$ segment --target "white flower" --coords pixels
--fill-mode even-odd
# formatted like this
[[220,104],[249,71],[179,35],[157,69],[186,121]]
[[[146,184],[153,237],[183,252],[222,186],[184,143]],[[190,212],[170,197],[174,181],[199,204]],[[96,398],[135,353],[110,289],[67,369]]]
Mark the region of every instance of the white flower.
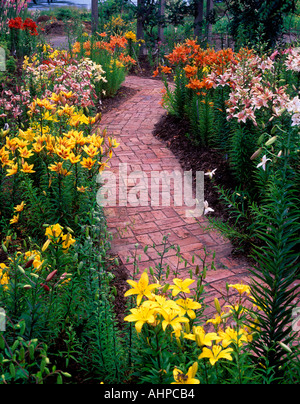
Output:
[[258,168],[262,166],[262,167],[265,172],[266,166],[267,161],[271,161],[271,159],[267,158],[266,155],[264,155],[261,160],[261,162],[257,165],[257,169]]
[[210,212],[214,212],[215,211],[211,208],[209,206],[207,201],[204,201],[204,215],[205,215]]
[[210,170],[206,173],[203,175],[208,175],[211,180],[212,178],[215,174],[216,169],[215,169],[211,171]]

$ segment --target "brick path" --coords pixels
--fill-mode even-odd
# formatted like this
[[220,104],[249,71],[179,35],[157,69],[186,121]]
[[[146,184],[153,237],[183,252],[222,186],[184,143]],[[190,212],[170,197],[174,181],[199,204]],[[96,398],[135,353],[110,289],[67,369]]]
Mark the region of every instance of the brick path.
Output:
[[[204,247],[216,253],[215,262],[216,270],[211,270],[207,272],[205,289],[207,293],[206,303],[213,302],[215,297],[221,298],[226,289],[226,282],[231,283],[247,282],[249,275],[247,262],[243,260],[233,259],[230,254],[232,249],[229,241],[224,239],[215,231],[205,230],[206,218],[202,216],[200,225],[194,218],[186,217],[185,208],[173,206],[152,206],[149,202],[148,206],[118,206],[105,208],[108,227],[113,236],[112,245],[112,253],[117,254],[129,271],[133,272],[133,258],[136,252],[140,255],[139,268],[143,270],[158,263],[160,258],[151,246],[145,254],[143,246],[155,243],[158,249],[162,250],[162,240],[164,235],[170,234],[168,239],[171,244],[179,245],[182,257],[186,260],[187,264],[180,264],[180,276],[186,278],[191,267],[195,269],[197,263],[202,263],[197,255],[204,256]],[[154,170],[159,171],[166,170],[170,172],[174,170],[182,170],[176,158],[168,148],[158,139],[154,137],[152,133],[155,124],[166,111],[160,106],[162,85],[161,81],[128,76],[124,85],[139,90],[134,96],[124,102],[117,108],[103,115],[100,128],[107,128],[108,134],[113,135],[120,144],[110,162],[110,171],[114,172],[118,182],[119,164],[127,164],[128,176],[132,171],[143,170],[150,179],[150,173]],[[166,255],[164,262],[170,266],[171,270],[177,267],[178,261],[176,250],[172,249]],[[128,180],[127,185],[129,191],[134,184]],[[139,245],[136,251],[136,243]]]

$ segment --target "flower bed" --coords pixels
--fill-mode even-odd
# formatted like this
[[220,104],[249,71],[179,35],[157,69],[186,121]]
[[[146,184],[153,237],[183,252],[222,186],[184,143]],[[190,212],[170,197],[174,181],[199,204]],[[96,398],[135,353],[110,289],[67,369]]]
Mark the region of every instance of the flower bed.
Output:
[[[178,118],[183,117],[190,123],[189,141],[199,147],[200,152],[205,148],[215,151],[228,163],[233,180],[232,184],[216,184],[214,177],[218,175],[216,167],[207,167],[205,174],[213,183],[221,201],[228,212],[228,221],[213,216],[213,206],[208,202],[211,207],[209,221],[234,242],[236,247],[249,253],[253,261],[251,292],[259,304],[260,309],[257,315],[260,330],[258,339],[253,341],[248,348],[259,358],[267,358],[268,365],[280,379],[283,375],[278,371],[282,363],[288,363],[283,350],[295,344],[299,337],[294,331],[292,317],[297,309],[299,290],[297,280],[299,276],[299,236],[300,232],[299,211],[299,94],[299,50],[293,47],[260,55],[252,50],[242,49],[236,54],[231,49],[218,51],[211,49],[204,50],[194,41],[188,40],[176,47],[172,53],[166,56],[167,65],[161,66],[154,72],[155,77],[161,72],[165,85],[162,102],[169,113]],[[166,77],[173,73],[175,87],[173,91]],[[297,356],[297,348],[292,351]]]
[[[96,202],[96,176],[108,166],[117,143],[105,130],[101,131],[95,126],[101,119],[101,114],[97,112],[100,97],[98,83],[107,81],[103,67],[87,58],[73,58],[65,51],[56,51],[48,45],[40,44],[36,53],[25,56],[22,68],[22,80],[8,90],[3,89],[0,100],[1,115],[0,159],[1,239],[0,305],[5,311],[5,332],[0,333],[0,351],[1,384],[20,384],[63,383],[69,378],[100,377],[116,377],[110,363],[118,363],[111,350],[118,345],[113,336],[116,332],[111,295],[111,264],[107,253],[110,244],[103,213]],[[81,368],[78,372],[77,354],[83,354]],[[10,29],[23,29],[14,25],[22,20],[13,20]],[[110,336],[109,342],[103,332],[103,325]],[[90,370],[84,367],[88,357]],[[105,361],[100,364],[102,354]]]
[[[179,247],[170,245],[165,236],[162,251],[153,246],[161,260],[156,267],[140,271],[137,256],[134,263],[134,273],[124,294],[128,305],[122,321],[117,321],[114,308],[117,291],[113,268],[118,265],[117,259],[109,256],[110,238],[102,211],[96,201],[96,176],[107,168],[118,143],[105,131],[94,126],[102,119],[98,109],[99,96],[114,94],[124,79],[131,56],[123,54],[129,41],[135,41],[133,35],[108,37],[102,32],[98,41],[85,35],[74,47],[72,52],[56,51],[43,43],[33,55],[30,47],[22,65],[22,81],[16,86],[2,92],[0,100],[0,204],[1,208],[0,231],[0,307],[0,361],[1,384],[84,383],[135,383],[166,384],[298,382],[297,350],[293,346],[297,336],[292,317],[297,290],[293,283],[299,273],[299,258],[296,252],[299,245],[299,165],[298,96],[294,87],[298,79],[298,54],[294,50],[261,58],[248,49],[241,52],[202,50],[193,40],[177,47],[167,59],[175,68],[175,92],[171,91],[167,79],[163,102],[172,114],[189,118],[196,142],[217,148],[220,153],[226,153],[238,186],[236,190],[218,189],[231,211],[231,223],[214,222],[227,234],[233,235],[243,243],[250,242],[255,260],[252,285],[228,284],[222,302],[214,298],[215,311],[207,315],[204,310],[207,306],[205,282],[208,269],[214,271],[214,254],[203,249],[199,257],[202,263],[190,271],[190,278],[181,279],[177,268],[172,274],[163,261],[170,248],[176,249],[178,263],[183,263]],[[10,29],[35,34],[34,24],[13,18]],[[212,167],[205,173],[213,182],[216,169]],[[165,74],[172,72],[172,65],[159,68]],[[213,213],[213,207],[206,206],[206,211]],[[279,69],[285,63],[287,70]]]

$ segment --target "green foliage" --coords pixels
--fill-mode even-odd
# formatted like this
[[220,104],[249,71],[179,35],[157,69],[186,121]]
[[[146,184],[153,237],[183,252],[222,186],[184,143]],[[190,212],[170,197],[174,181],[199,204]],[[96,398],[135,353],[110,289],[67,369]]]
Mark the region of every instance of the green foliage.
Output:
[[213,109],[210,101],[210,97],[206,95],[203,97],[196,96],[194,95],[191,100],[191,104],[186,108],[186,113],[191,124],[192,133],[195,141],[202,146],[209,145],[212,138],[214,138],[215,130]]
[[76,361],[86,373],[87,377],[97,378],[99,382],[118,383],[123,379],[125,370],[124,365],[127,355],[121,341],[120,332],[117,326],[113,305],[114,297],[112,285],[114,277],[110,270],[110,265],[107,259],[110,246],[104,219],[98,207],[95,205],[88,217],[80,219],[81,231],[76,249],[76,254],[78,261],[77,270],[74,274],[74,289],[70,295],[71,301],[66,316],[76,332],[77,341],[76,352],[80,351],[80,357],[76,356]]
[[257,304],[261,309],[258,315],[260,327],[259,339],[253,344],[254,354],[265,359],[274,372],[275,377],[282,376],[281,367],[287,360],[287,352],[279,343],[283,343],[288,346],[292,343],[296,336],[291,324],[293,304],[298,289],[294,284],[295,279],[299,273],[300,265],[298,252],[300,228],[299,215],[299,198],[289,179],[290,170],[285,164],[282,169],[273,174],[268,182],[262,211],[257,219],[261,225],[257,230],[257,235],[264,244],[260,246],[254,246],[253,256],[257,263],[252,270],[253,278],[252,293]]
[[[234,1],[227,2],[227,7],[232,16],[230,24],[230,30],[233,37],[237,42],[239,46],[254,46],[259,41],[264,40],[271,48],[275,45],[282,32],[283,24],[283,16],[289,13],[293,13],[295,10],[295,0],[266,0],[262,2],[258,0],[236,0]],[[255,36],[260,30],[260,37]]]
[[92,59],[98,64],[100,64],[105,72],[106,82],[99,82],[96,87],[97,93],[102,95],[104,97],[114,97],[124,81],[127,73],[125,66],[120,63],[117,55],[113,56],[105,49],[101,49],[99,52],[95,51],[92,55]]
[[220,150],[226,153],[230,147],[230,143],[231,123],[227,119],[226,105],[225,102],[229,95],[229,89],[225,87],[215,89],[212,95],[213,109],[213,113],[214,117],[213,121],[214,129],[214,134],[209,139],[209,144],[212,148]]
[[247,184],[247,188],[253,184],[252,176],[253,168],[253,163],[250,158],[256,150],[257,144],[257,139],[259,134],[253,124],[249,122],[245,124],[241,123],[234,123],[231,127],[230,141],[228,149],[228,156],[230,164],[231,169],[236,179],[239,184]]
[[7,333],[0,333],[0,369],[1,377],[0,384],[40,384],[49,383],[63,384],[63,376],[67,378],[71,377],[69,373],[58,370],[55,365],[51,366],[50,360],[48,356],[48,346],[44,343],[39,342],[37,338],[28,340],[24,335],[26,328],[24,320],[14,324],[9,321],[7,324],[9,331],[8,335],[15,335],[11,340],[7,340]]
[[186,86],[189,82],[179,66],[175,69],[174,82],[174,86],[175,84],[174,91],[167,80],[167,76],[165,75],[162,76],[166,90],[166,93],[164,97],[164,105],[170,114],[174,115],[179,118],[184,116],[188,98],[189,92]]

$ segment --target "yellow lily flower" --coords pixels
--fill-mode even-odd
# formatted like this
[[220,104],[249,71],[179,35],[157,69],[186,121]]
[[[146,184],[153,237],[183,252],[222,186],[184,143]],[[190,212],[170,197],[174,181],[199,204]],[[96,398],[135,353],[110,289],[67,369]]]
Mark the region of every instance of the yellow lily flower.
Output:
[[20,155],[20,157],[28,159],[26,158],[29,158],[35,154],[30,151],[32,150],[28,150],[27,147],[23,147],[25,148],[21,148],[19,149]]
[[96,160],[94,160],[89,157],[87,158],[83,158],[81,162],[79,163],[83,166],[82,167],[89,169],[87,170],[91,170],[94,165],[96,162]]
[[152,296],[151,290],[161,287],[161,285],[157,283],[155,284],[150,284],[149,286],[149,280],[147,272],[143,272],[138,282],[131,280],[127,280],[127,282],[132,288],[125,292],[124,296],[126,297],[132,295],[137,295],[137,305],[139,306],[141,302],[141,301],[144,296],[151,300]]
[[9,287],[7,286],[9,283],[9,277],[7,273],[4,271],[8,269],[8,268],[4,263],[0,263],[0,285],[4,285],[4,289],[6,289]]
[[161,313],[161,310],[165,310],[172,309],[178,312],[176,313],[183,316],[185,312],[175,301],[166,299],[166,297],[159,295],[155,295],[152,297],[156,300],[148,300],[144,302],[143,301],[143,306],[146,306],[155,310],[156,313]]
[[18,164],[13,164],[10,169],[7,169],[7,173],[6,175],[7,177],[10,176],[17,174],[18,170]]
[[81,158],[81,156],[79,155],[76,156],[74,153],[71,153],[69,156],[69,160],[72,164],[76,164],[76,163],[80,162]]
[[195,281],[193,280],[188,278],[184,280],[182,280],[178,278],[174,278],[173,281],[174,285],[172,285],[171,284],[170,289],[172,289],[172,296],[175,296],[181,292],[186,293],[190,293],[190,291],[189,286]]
[[154,311],[148,307],[144,306],[139,306],[138,308],[134,308],[130,310],[132,314],[129,315],[124,318],[124,321],[132,322],[136,322],[135,327],[137,332],[140,333],[142,328],[145,323],[149,323],[150,324],[155,322],[155,320]]
[[92,158],[99,154],[99,150],[94,146],[90,144],[89,146],[85,145],[82,149],[88,154],[88,156]]
[[179,299],[175,302],[184,309],[184,313],[188,313],[187,314],[191,319],[195,319],[196,317],[194,310],[200,309],[202,306],[201,304],[189,298],[185,298],[187,299]]
[[216,333],[205,333],[205,330],[200,326],[195,326],[197,327],[193,327],[193,333],[187,334],[184,335],[184,338],[191,340],[196,342],[199,347],[206,346],[210,346],[212,345],[212,341],[220,339]]
[[160,312],[164,319],[162,323],[162,327],[165,332],[167,326],[169,325],[174,329],[175,333],[181,330],[182,329],[181,324],[183,322],[189,322],[189,319],[186,317],[180,316],[179,311],[172,308],[168,308],[166,309],[162,309]]
[[205,347],[203,348],[203,352],[199,355],[198,359],[207,358],[208,358],[212,366],[219,360],[222,359],[232,360],[232,358],[231,354],[234,350],[230,348],[224,349],[222,349],[222,347],[218,345],[213,345],[212,349],[211,350]]
[[117,142],[116,139],[109,137],[108,138],[109,146],[113,148],[116,148],[121,144]]
[[244,330],[239,330],[238,334],[237,331],[230,327],[227,327],[225,331],[219,330],[218,334],[222,340],[222,344],[223,348],[225,348],[233,342],[237,344],[240,348],[243,344],[243,343],[247,343],[248,341],[246,336],[243,331]]
[[58,239],[63,236],[63,229],[57,222],[57,224],[49,226],[46,230],[45,235],[50,239]]
[[175,367],[173,371],[173,375],[175,382],[170,383],[173,384],[200,384],[200,380],[194,378],[197,372],[198,368],[198,364],[199,363],[195,362],[194,363],[191,367],[190,366],[186,375],[182,371]]
[[23,211],[24,208],[26,204],[25,204],[23,200],[20,205],[18,205],[13,209],[17,212],[19,212]]
[[22,164],[22,168],[21,171],[25,173],[35,173],[35,171],[33,169],[34,165],[32,164],[33,165],[28,165],[28,163],[26,162]]
[[229,287],[235,288],[238,292],[239,294],[246,293],[249,295],[251,290],[249,286],[247,285],[245,285],[241,283],[242,284],[230,284]]
[[76,240],[73,238],[72,237],[70,233],[67,234],[62,236],[63,243],[62,244],[63,249],[68,250],[71,245],[75,244]]
[[85,193],[86,192],[88,188],[83,186],[79,187],[77,187],[77,191],[83,193]]
[[10,224],[14,224],[18,223],[19,219],[19,214],[16,215],[15,214],[11,220],[10,219]]
[[87,124],[87,126],[90,122],[89,119],[86,115],[82,114],[73,114],[70,119],[69,124],[72,126],[76,126],[81,123]]

